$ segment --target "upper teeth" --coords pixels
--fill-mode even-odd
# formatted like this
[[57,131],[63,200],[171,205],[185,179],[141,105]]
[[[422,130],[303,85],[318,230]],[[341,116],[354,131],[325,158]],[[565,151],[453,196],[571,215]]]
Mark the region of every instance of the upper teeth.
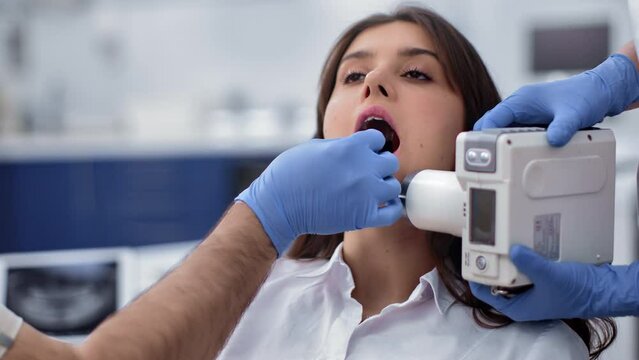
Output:
[[376,120],[385,121],[385,119],[379,117],[373,116],[368,117],[365,121]]

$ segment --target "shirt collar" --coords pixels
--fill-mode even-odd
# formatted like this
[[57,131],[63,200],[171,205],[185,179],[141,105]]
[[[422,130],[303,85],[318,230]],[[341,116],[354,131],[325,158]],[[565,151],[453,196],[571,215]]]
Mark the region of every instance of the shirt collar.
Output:
[[343,241],[337,247],[331,257],[326,263],[319,267],[309,272],[305,273],[298,274],[297,277],[308,278],[321,276],[325,274],[332,268],[340,266],[344,266],[349,267],[344,261],[342,255]]
[[423,275],[420,279],[420,284],[422,287],[422,297],[425,297],[427,289],[432,289],[433,296],[437,307],[440,313],[444,315],[448,310],[457,300],[451,295],[441,279],[437,269],[436,268],[431,271]]
[[[417,293],[417,297],[425,298],[432,294],[439,312],[444,315],[448,310],[457,300],[451,295],[441,279],[436,268],[420,277],[420,283],[416,289]],[[329,260],[321,266],[309,272],[298,274],[297,277],[306,278],[319,277],[324,275],[334,268],[341,267],[346,267],[350,273],[350,269],[344,260],[342,254],[343,243],[340,243]]]

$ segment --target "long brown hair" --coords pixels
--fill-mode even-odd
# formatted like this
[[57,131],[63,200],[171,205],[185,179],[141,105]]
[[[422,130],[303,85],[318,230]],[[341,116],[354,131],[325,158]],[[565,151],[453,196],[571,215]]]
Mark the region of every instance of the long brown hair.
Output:
[[[481,58],[467,39],[449,23],[439,15],[427,9],[411,6],[401,7],[391,14],[375,14],[356,23],[347,29],[338,40],[329,54],[321,73],[319,95],[317,106],[317,127],[315,138],[324,138],[323,129],[325,111],[335,86],[338,67],[342,57],[355,38],[366,29],[397,21],[409,22],[420,26],[433,40],[436,52],[441,56],[441,62],[449,85],[462,96],[464,107],[464,131],[470,131],[477,119],[500,102],[500,96]],[[445,286],[456,300],[472,308],[475,321],[481,326],[489,328],[503,327],[514,321],[473,296],[468,283],[461,276],[461,240],[450,235],[433,233],[432,250],[437,256],[438,263],[436,267]],[[607,318],[596,318],[591,320],[575,319],[562,320],[577,333],[588,347],[591,359],[596,359],[612,342],[616,336],[616,326],[614,320]],[[343,233],[329,235],[303,235],[295,241],[287,253],[288,258],[303,259],[330,258],[336,248],[343,240]]]

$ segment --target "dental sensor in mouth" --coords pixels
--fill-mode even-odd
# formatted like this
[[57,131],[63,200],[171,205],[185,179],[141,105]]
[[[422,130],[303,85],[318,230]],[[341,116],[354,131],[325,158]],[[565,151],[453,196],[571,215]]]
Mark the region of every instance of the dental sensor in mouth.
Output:
[[382,152],[388,151],[392,153],[399,149],[400,142],[399,138],[397,134],[389,124],[382,118],[371,117],[366,119],[359,130],[360,131],[371,129],[375,129],[381,132],[384,136],[386,140],[384,147],[379,151]]

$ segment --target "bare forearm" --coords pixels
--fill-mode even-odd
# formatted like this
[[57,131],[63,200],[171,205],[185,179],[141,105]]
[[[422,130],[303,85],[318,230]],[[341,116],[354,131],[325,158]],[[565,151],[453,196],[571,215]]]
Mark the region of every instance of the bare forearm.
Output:
[[82,346],[75,348],[47,337],[27,325],[23,326],[12,348],[6,355],[6,360],[29,359],[80,360],[125,359],[211,359],[218,353],[262,283],[276,257],[276,253],[258,220],[248,206],[242,203],[235,203],[215,229],[182,264],[146,293],[106,321],[95,330]]
[[148,292],[97,329],[80,350],[82,359],[210,359],[218,353],[243,312],[253,298],[276,256],[275,251],[257,219],[249,208],[242,203],[236,203],[204,242],[186,259],[184,263]]

